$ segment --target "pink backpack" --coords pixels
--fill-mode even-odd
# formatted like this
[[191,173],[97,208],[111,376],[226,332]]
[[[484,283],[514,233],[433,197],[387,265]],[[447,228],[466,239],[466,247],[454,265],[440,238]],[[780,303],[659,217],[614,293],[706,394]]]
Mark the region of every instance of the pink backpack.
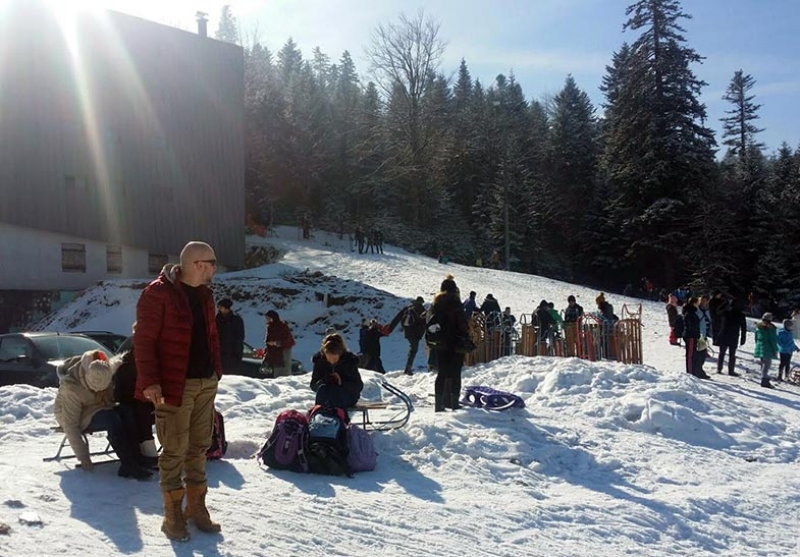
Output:
[[303,473],[308,472],[308,463],[306,452],[309,431],[308,422],[305,415],[295,410],[285,410],[277,416],[271,435],[257,455],[259,461],[274,469],[290,470]]

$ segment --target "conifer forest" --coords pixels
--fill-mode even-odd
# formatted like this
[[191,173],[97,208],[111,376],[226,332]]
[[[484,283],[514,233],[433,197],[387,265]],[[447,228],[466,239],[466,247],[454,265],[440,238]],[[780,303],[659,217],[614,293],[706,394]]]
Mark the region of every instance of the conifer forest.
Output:
[[685,285],[704,290],[721,289],[735,296],[755,295],[793,305],[800,304],[800,259],[792,255],[800,244],[800,150],[785,143],[769,156],[759,141],[759,102],[752,90],[758,76],[746,68],[733,68],[724,98],[728,107],[720,135],[711,129],[700,94],[708,85],[695,75],[704,55],[694,50],[682,24],[690,16],[678,0],[640,0],[627,7],[619,49],[609,53],[602,84],[603,104],[597,107],[573,77],[565,74],[562,89],[550,98],[528,99],[514,75],[499,74],[490,84],[471,77],[468,59],[457,68],[442,67],[446,44],[437,21],[423,12],[376,24],[369,44],[352,46],[364,50],[368,67],[357,68],[350,52],[328,54],[315,47],[307,57],[290,37],[278,52],[271,52],[254,37],[245,37],[229,7],[224,8],[216,38],[241,44],[245,51],[247,212],[265,224],[296,224],[307,217],[315,228],[351,234],[356,226],[381,229],[386,242],[434,256],[444,252],[450,261],[473,265],[498,253],[504,265],[507,241],[509,269],[619,291],[627,284],[638,286],[644,277],[669,290]]

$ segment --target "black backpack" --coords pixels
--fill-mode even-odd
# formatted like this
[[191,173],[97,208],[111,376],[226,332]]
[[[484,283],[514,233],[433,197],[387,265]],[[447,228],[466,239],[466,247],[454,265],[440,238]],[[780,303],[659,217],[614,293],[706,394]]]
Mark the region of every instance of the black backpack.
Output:
[[347,430],[349,419],[345,409],[316,405],[308,412],[308,446],[307,451],[308,471],[315,474],[352,476],[348,461],[349,450]]
[[402,326],[404,330],[411,330],[416,329],[419,325],[420,318],[413,306],[409,306],[405,311],[402,321]]
[[445,348],[446,340],[445,332],[440,323],[437,313],[431,310],[430,310],[426,321],[425,338],[426,345],[431,349],[436,350],[440,350]]

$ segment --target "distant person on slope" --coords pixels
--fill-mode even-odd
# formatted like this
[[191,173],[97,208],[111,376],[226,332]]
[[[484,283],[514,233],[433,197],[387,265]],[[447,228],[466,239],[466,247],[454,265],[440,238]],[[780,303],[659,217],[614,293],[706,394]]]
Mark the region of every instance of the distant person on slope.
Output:
[[714,343],[720,348],[717,360],[717,374],[722,373],[726,352],[728,352],[728,374],[735,377],[739,375],[735,370],[737,348],[745,344],[747,331],[746,321],[743,302],[737,298],[730,301],[724,301],[718,309],[720,320],[719,330],[714,337]]
[[678,300],[674,294],[669,294],[669,300],[666,306],[666,311],[668,318],[668,323],[670,332],[669,335],[669,341],[670,345],[679,346],[681,341],[676,333],[675,326],[679,315]]
[[762,375],[761,386],[767,388],[774,388],[770,381],[769,374],[772,361],[779,352],[777,330],[773,322],[773,314],[769,312],[763,314],[762,319],[756,324],[754,357],[759,358],[761,362],[761,371]]
[[568,305],[566,309],[565,307],[563,321],[566,323],[574,323],[578,321],[578,319],[584,316],[584,311],[583,307],[577,304],[574,294],[567,297]]
[[699,300],[695,297],[690,297],[683,308],[684,333],[683,336],[685,342],[686,356],[686,372],[695,376],[701,379],[711,379],[704,371],[703,368],[707,353],[706,349],[703,345],[705,342],[705,324],[698,309]]
[[475,291],[470,291],[468,300],[464,302],[463,306],[467,319],[470,320],[473,313],[479,311],[476,300],[477,295]]
[[501,310],[499,303],[490,292],[484,300],[480,308],[481,313],[488,316],[493,313],[499,314]]
[[267,330],[265,340],[266,352],[264,363],[273,369],[273,377],[291,376],[292,368],[292,347],[296,344],[288,325],[280,319],[279,315],[275,310],[271,310],[266,313]]
[[316,393],[315,404],[337,408],[349,408],[355,406],[363,389],[363,382],[358,369],[359,357],[348,351],[341,335],[334,333],[325,336],[322,342],[320,351],[312,357],[313,371],[309,387]]
[[388,329],[391,333],[399,322],[402,326],[404,335],[409,344],[409,352],[404,370],[404,374],[409,375],[413,375],[413,364],[419,349],[419,344],[424,335],[426,318],[426,311],[424,305],[424,299],[421,297],[417,297],[412,304],[401,310],[389,324]]
[[791,364],[791,360],[794,353],[798,351],[798,347],[794,340],[793,335],[794,321],[789,319],[783,322],[783,328],[778,333],[778,342],[780,355],[780,359],[778,379],[780,382],[785,377],[788,381]]

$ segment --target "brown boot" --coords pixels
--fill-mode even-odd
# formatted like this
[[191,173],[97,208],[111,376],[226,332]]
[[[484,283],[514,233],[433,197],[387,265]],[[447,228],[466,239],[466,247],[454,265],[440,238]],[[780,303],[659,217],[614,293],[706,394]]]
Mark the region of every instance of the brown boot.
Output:
[[163,491],[164,507],[164,518],[161,529],[169,539],[179,541],[188,541],[190,536],[183,513],[182,506],[186,489],[174,489],[176,490]]
[[185,517],[193,522],[196,527],[203,532],[212,533],[217,533],[221,531],[221,526],[211,520],[208,509],[206,508],[205,499],[207,488],[207,484],[188,484],[186,489],[187,497],[187,503]]

